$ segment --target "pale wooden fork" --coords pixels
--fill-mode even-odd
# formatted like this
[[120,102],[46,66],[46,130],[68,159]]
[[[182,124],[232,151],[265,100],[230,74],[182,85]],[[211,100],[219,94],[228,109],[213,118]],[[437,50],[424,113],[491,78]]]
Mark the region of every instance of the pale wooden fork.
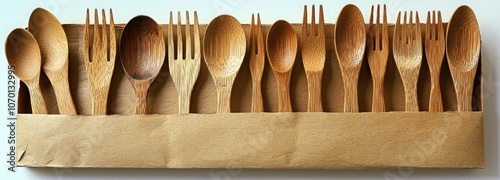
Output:
[[92,115],[105,115],[107,110],[107,101],[109,90],[111,80],[115,64],[116,50],[116,40],[114,23],[112,11],[110,8],[110,16],[109,35],[108,32],[108,27],[106,23],[105,10],[102,10],[102,25],[100,29],[99,26],[98,12],[95,8],[95,21],[93,27],[94,30],[93,35],[93,42],[90,44],[90,37],[91,35],[89,19],[89,9],[87,9],[86,18],[86,22],[84,32],[84,53],[86,72],[91,92],[92,100]]
[[319,24],[315,24],[315,7],[313,4],[312,9],[311,25],[307,23],[307,6],[304,6],[304,10],[302,27],[301,40],[301,47],[302,59],[306,75],[308,87],[308,112],[323,112],[321,94],[321,89],[322,79],[326,56],[326,49],[325,28],[323,12],[323,8],[320,4],[319,11]]
[[384,96],[384,81],[389,52],[389,44],[387,22],[386,10],[386,6],[384,4],[383,15],[383,25],[380,24],[380,5],[377,5],[377,9],[376,24],[373,24],[374,10],[374,6],[372,6],[368,30],[367,47],[367,54],[368,62],[372,76],[373,84],[373,93],[372,108],[372,112],[382,112],[386,111]]
[[250,71],[252,78],[252,103],[251,112],[263,112],[263,101],[262,96],[261,81],[265,64],[265,53],[264,40],[263,36],[261,23],[259,14],[257,14],[257,23],[255,26],[254,20],[254,16],[252,13],[252,17],[250,29],[250,46],[249,63]]
[[185,40],[186,45],[183,47],[182,34],[181,15],[178,11],[177,36],[177,53],[175,53],[174,46],[173,23],[173,16],[171,11],[170,14],[170,20],[168,28],[168,58],[170,73],[178,93],[179,114],[189,114],[190,102],[192,90],[199,74],[201,61],[200,39],[199,32],[199,27],[197,13],[195,10],[194,15],[194,30],[193,34],[194,44],[194,51],[192,54],[191,33],[189,19],[189,13],[186,11]]
[[438,16],[437,23],[436,20],[436,12],[432,10],[432,23],[431,20],[431,13],[429,10],[427,17],[426,29],[425,38],[425,52],[427,60],[429,67],[431,78],[431,86],[429,106],[429,111],[436,112],[443,112],[442,98],[440,84],[440,76],[442,64],[445,52],[445,43],[444,30],[440,11],[437,12]]
[[418,16],[418,12],[416,12],[416,22],[413,24],[412,16],[414,12],[410,11],[409,19],[409,23],[407,25],[406,21],[407,15],[405,10],[403,23],[401,26],[400,19],[401,12],[398,13],[398,15],[394,31],[393,46],[393,54],[395,61],[397,67],[401,76],[403,82],[405,93],[405,111],[419,111],[417,93],[417,85],[422,59],[422,44],[421,37],[420,24]]

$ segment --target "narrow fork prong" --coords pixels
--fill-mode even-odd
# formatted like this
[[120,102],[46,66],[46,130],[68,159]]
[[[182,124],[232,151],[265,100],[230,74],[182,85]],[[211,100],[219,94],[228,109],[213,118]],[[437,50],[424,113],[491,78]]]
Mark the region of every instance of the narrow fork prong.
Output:
[[433,36],[432,36],[436,41],[438,38],[438,30],[437,28],[438,24],[436,20],[436,12],[433,10],[432,16],[433,20],[432,19],[433,27]]
[[389,46],[388,42],[389,40],[388,35],[387,18],[386,10],[386,6],[384,3],[383,15],[383,19],[382,36],[383,42],[381,44],[381,50],[385,48],[388,48]]
[[312,5],[311,23],[310,27],[311,29],[311,30],[310,34],[314,36],[316,36],[318,34],[317,31],[317,26],[315,20],[315,5]]
[[102,9],[102,28],[101,33],[102,37],[101,45],[102,43],[102,50],[105,54],[102,58],[101,60],[104,61],[108,61],[108,54],[109,48],[108,50],[109,45],[108,38],[107,29],[106,20],[105,11],[106,10]]
[[201,57],[200,41],[199,34],[199,28],[197,12],[195,10],[194,12],[194,47],[194,59],[197,59]]
[[[375,38],[374,40],[375,35],[373,31],[374,26],[375,26],[373,22],[374,20],[373,21],[374,11],[374,5],[372,5],[371,12],[370,11],[369,27],[369,31],[368,31],[370,39],[367,40],[371,42],[370,43],[374,44],[375,42]],[[371,46],[371,49],[369,50],[374,50],[376,49],[375,46]]]
[[379,50],[381,49],[380,45],[381,41],[380,32],[380,5],[377,5],[377,14],[376,18],[375,33],[375,50]]
[[324,19],[323,7],[321,4],[319,7],[319,20],[318,31],[318,35],[323,36],[324,36],[325,33],[323,32],[325,32],[324,29],[325,24]]
[[110,21],[109,40],[109,44],[108,61],[111,62],[115,62],[116,54],[116,40],[115,31],[114,20],[113,16],[112,9],[110,9]]
[[415,11],[415,25],[412,27],[414,27],[413,32],[414,42],[418,44],[419,43],[421,43],[421,38],[420,23],[418,13],[418,11]]
[[402,38],[401,33],[402,35],[400,20],[401,12],[398,12],[398,14],[395,26],[395,34],[393,34],[397,37],[393,37],[396,39],[400,41],[402,40]]
[[302,26],[302,32],[303,36],[308,36],[308,31],[307,16],[307,5],[304,5],[303,19]]
[[91,54],[90,47],[90,28],[89,13],[89,9],[87,8],[86,14],[86,18],[84,32],[84,48],[85,62],[91,62],[91,57],[90,59]]
[[174,46],[173,31],[173,15],[172,11],[170,11],[170,15],[168,27],[168,36],[167,34],[168,42],[168,50],[169,62],[174,60],[175,58]]
[[185,56],[186,58],[184,59],[191,59],[194,57],[191,54],[191,34],[189,17],[189,13],[190,12],[186,11],[186,32],[185,30],[186,36],[185,34],[186,38],[185,53],[186,53]]
[[264,56],[264,41],[263,37],[262,28],[260,17],[260,15],[258,12],[257,17],[257,36],[258,40],[257,45],[257,54],[263,54]]
[[184,59],[183,52],[183,47],[182,34],[181,17],[180,11],[178,11],[178,15],[177,32],[177,58],[175,59]]
[[427,16],[426,28],[425,39],[428,40],[432,40],[433,34],[432,36],[431,25],[431,17],[430,19],[431,14],[429,10]]
[[94,14],[94,24],[93,26],[94,32],[93,36],[94,35],[92,47],[93,48],[91,62],[96,61],[99,59],[100,51],[101,46],[99,28],[99,24],[98,11],[99,10],[95,9]]
[[444,30],[442,22],[441,12],[439,10],[438,12],[438,21],[437,26],[438,24],[437,31],[437,40],[443,41],[444,43]]
[[406,23],[407,19],[406,21],[407,17],[407,13],[405,10],[403,18],[403,26],[401,28],[402,31],[401,32],[403,41],[406,43],[408,43],[407,36],[407,21]]
[[251,25],[250,30],[250,52],[256,54],[257,54],[255,39],[256,40],[255,34],[256,30],[255,29],[254,14],[252,14],[252,17],[250,27]]

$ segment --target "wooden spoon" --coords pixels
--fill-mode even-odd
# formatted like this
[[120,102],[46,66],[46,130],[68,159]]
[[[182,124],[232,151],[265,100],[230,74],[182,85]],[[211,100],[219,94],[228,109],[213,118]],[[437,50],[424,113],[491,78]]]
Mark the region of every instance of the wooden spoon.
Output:
[[358,112],[358,98],[357,91],[359,74],[365,50],[366,36],[365,24],[364,23],[363,16],[357,6],[350,4],[344,7],[341,12],[336,23],[334,33],[334,46],[337,58],[339,62],[343,80],[344,88],[344,112]]
[[277,82],[278,92],[278,112],[292,112],[292,109],[290,97],[290,80],[293,67],[296,56],[298,43],[297,42],[297,37],[295,32],[291,25],[285,20],[277,20],[271,27],[268,32],[266,42],[267,54],[269,61]]
[[122,65],[127,75],[129,80],[134,88],[137,98],[135,112],[137,114],[147,114],[147,96],[149,87],[160,71],[165,59],[165,55],[166,51],[163,33],[160,26],[151,18],[147,16],[136,16],[128,22],[123,31],[121,37],[120,52]]
[[27,86],[29,90],[32,110],[34,114],[46,114],[48,113],[45,101],[42,95],[39,85],[39,80],[41,68],[41,56],[39,47],[35,39],[31,33],[27,30],[18,28],[12,31],[8,36],[5,45],[5,51],[8,62],[10,66],[14,67],[14,71],[17,77],[24,82]]
[[446,51],[449,66],[454,84],[457,97],[457,101],[458,111],[472,111],[472,95],[474,82],[480,54],[481,40],[478,23],[474,13],[470,7],[466,6],[460,6],[454,13],[449,22],[447,30]]
[[217,113],[230,113],[230,102],[232,86],[238,72],[245,56],[246,48],[246,40],[244,31],[241,25],[237,19],[229,15],[220,15],[211,21],[207,27],[204,39],[203,52],[208,69],[214,80],[216,86],[217,96]]
[[42,59],[42,68],[49,79],[54,89],[60,114],[71,115],[75,115],[77,114],[71,94],[68,79],[68,43],[66,35],[60,23],[55,16],[46,10],[41,8],[37,8],[32,13],[29,20],[28,30],[32,33],[39,45]]

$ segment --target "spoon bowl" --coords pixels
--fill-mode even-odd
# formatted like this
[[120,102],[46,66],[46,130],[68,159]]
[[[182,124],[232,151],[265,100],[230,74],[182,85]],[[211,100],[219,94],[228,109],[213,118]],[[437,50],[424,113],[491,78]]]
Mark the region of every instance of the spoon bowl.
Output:
[[30,96],[32,104],[32,110],[34,114],[47,114],[47,110],[46,105],[39,86],[39,80],[41,68],[41,56],[39,47],[33,35],[27,30],[18,28],[13,30],[8,36],[5,45],[5,51],[8,62],[10,66],[14,67],[14,72],[19,79],[25,83],[28,87],[30,92]]
[[55,16],[48,11],[42,8],[37,8],[32,13],[29,20],[28,30],[32,33],[39,46],[41,55],[41,64],[44,71],[52,84],[56,97],[58,107],[61,114],[70,115],[75,115],[77,114],[71,94],[68,78],[68,41],[64,30],[61,24]]
[[246,42],[245,33],[241,25],[237,19],[229,15],[220,15],[211,21],[207,27],[204,38],[203,51],[207,67],[215,82],[217,90],[217,113],[230,113],[230,98],[232,86],[235,78],[245,57],[246,47]]
[[344,112],[359,112],[358,105],[357,88],[358,84],[359,74],[365,50],[366,38],[366,31],[362,13],[357,6],[350,4],[344,7],[339,15],[334,31],[334,46],[335,50],[342,74],[344,89]]
[[281,20],[277,20],[271,27],[268,32],[268,35],[266,41],[267,54],[271,67],[276,79],[278,92],[278,112],[292,112],[292,109],[290,95],[290,90],[289,88],[291,75],[296,56],[298,43],[297,42],[297,37],[295,32],[291,25],[287,21]]
[[151,18],[147,16],[136,16],[129,21],[125,27],[121,36],[120,51],[121,62],[124,70],[133,86],[137,97],[135,114],[147,114],[147,95],[149,87],[160,71],[164,61],[166,52],[163,32],[158,24]]
[[481,40],[478,22],[472,9],[467,6],[460,6],[454,13],[448,24],[446,46],[446,53],[450,70],[455,88],[457,99],[457,105],[458,111],[472,111],[472,96],[474,81],[479,60],[481,44]]

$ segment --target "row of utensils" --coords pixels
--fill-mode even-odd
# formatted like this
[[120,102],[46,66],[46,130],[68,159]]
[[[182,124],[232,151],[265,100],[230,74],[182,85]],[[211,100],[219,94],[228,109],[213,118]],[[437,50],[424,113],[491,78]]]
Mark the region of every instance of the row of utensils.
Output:
[[[118,47],[123,68],[136,92],[136,114],[147,114],[147,99],[149,87],[159,73],[168,51],[168,66],[178,94],[179,114],[188,114],[191,93],[200,71],[202,53],[208,68],[215,82],[217,94],[217,113],[229,113],[232,86],[244,58],[248,54],[252,79],[252,112],[263,112],[261,82],[266,55],[278,84],[278,112],[292,112],[289,89],[291,74],[296,57],[298,42],[298,38],[292,26],[285,20],[276,20],[267,33],[267,39],[263,38],[262,27],[258,13],[256,23],[253,14],[250,29],[250,43],[247,52],[245,32],[237,19],[229,15],[220,15],[210,22],[205,32],[203,46],[200,42],[199,26],[196,12],[194,12],[194,24],[190,24],[189,13],[186,12],[185,28],[182,29],[181,16],[179,12],[175,32],[172,12],[168,26],[167,40],[165,44],[162,28],[149,16],[136,16],[127,23],[122,33],[119,48],[116,43],[116,35],[112,11],[109,12],[110,24],[106,23],[105,10],[102,11],[102,22],[100,27],[97,9],[94,13],[94,26],[90,29],[89,10],[87,10],[83,44],[86,71],[92,98],[92,114],[106,114],[107,99]],[[454,13],[448,25],[448,29],[445,35],[440,12],[428,12],[424,41],[422,40],[418,12],[413,21],[413,12],[399,12],[395,27],[392,45],[395,62],[402,79],[405,91],[406,111],[418,111],[416,87],[423,55],[423,44],[431,75],[431,90],[430,111],[443,111],[439,81],[443,58],[446,53],[457,96],[458,111],[471,111],[473,83],[479,59],[480,37],[477,21],[473,12],[468,6],[461,6]],[[9,35],[6,44],[6,53],[9,63],[16,67],[15,74],[28,86],[34,114],[47,114],[47,109],[39,87],[40,68],[44,70],[53,86],[59,108],[61,114],[76,115],[68,84],[68,44],[61,24],[51,13],[41,8],[36,8],[30,18],[28,30],[16,29]],[[365,51],[373,80],[373,112],[385,112],[384,79],[389,53],[389,44],[386,9],[384,4],[382,18],[379,5],[375,11],[373,5],[367,30],[361,11],[354,5],[350,4],[343,8],[336,23],[334,33],[334,48],[342,74],[344,89],[344,112],[358,112],[357,89],[359,74]],[[319,6],[319,22],[316,23],[315,6],[312,6],[311,22],[308,23],[308,9],[305,5],[301,33],[301,49],[302,59],[307,79],[309,112],[322,112],[321,87],[326,55],[326,44],[323,8]],[[175,33],[178,41],[173,42]]]

